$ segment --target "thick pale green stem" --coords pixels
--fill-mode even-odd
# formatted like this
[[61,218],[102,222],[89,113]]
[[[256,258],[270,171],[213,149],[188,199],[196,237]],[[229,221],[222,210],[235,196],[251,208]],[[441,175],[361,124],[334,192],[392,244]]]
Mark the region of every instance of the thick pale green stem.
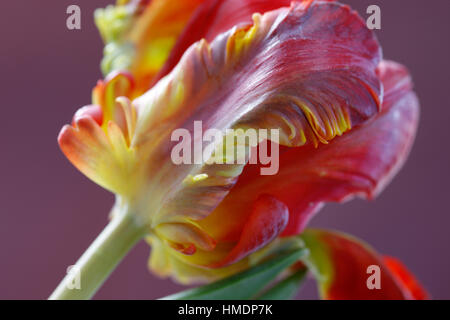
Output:
[[[94,295],[99,288],[127,253],[133,248],[136,243],[144,237],[146,230],[144,226],[137,224],[133,216],[126,212],[119,212],[111,221],[81,257],[73,268],[62,281],[52,294],[49,299],[54,300],[89,299]],[[77,287],[78,281],[80,285]]]

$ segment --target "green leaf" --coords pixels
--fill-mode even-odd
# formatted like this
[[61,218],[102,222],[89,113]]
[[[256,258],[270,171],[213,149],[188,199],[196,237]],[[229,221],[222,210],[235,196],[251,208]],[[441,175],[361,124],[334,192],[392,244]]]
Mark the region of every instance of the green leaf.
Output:
[[272,259],[243,272],[208,285],[188,290],[163,298],[163,300],[241,300],[250,299],[256,295],[259,291],[265,287],[282,271],[297,261],[307,253],[307,249],[302,248],[283,254],[274,256]]
[[259,295],[258,300],[290,300],[294,298],[299,288],[303,282],[307,273],[307,268],[300,270],[283,280],[278,283],[266,291],[260,296]]

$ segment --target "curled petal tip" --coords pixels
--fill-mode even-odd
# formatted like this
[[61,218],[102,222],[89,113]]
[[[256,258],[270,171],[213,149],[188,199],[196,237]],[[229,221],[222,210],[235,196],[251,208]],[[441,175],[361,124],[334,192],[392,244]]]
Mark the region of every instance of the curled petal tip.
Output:
[[101,126],[103,122],[103,112],[100,106],[96,105],[89,105],[81,108],[76,112],[74,116],[72,121],[72,125],[75,126],[77,121],[78,120],[83,117],[91,117],[97,124]]
[[408,299],[417,300],[427,300],[431,298],[429,294],[414,276],[405,266],[400,260],[394,257],[384,256],[384,262],[396,280],[403,290],[404,294]]

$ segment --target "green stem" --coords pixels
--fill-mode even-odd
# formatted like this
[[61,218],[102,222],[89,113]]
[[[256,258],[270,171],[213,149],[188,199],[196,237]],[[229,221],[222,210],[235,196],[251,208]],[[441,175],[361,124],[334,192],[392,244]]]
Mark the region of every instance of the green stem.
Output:
[[138,224],[133,216],[126,212],[119,211],[77,262],[74,268],[75,272],[69,272],[49,298],[51,300],[73,300],[90,299],[96,292],[111,273],[129,251],[144,237],[146,230],[144,226]]

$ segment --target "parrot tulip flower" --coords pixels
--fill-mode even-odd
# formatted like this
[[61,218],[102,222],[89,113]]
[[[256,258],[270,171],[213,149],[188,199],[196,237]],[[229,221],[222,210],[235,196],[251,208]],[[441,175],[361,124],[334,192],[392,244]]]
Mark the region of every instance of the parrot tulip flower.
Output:
[[[382,191],[405,161],[413,142],[418,121],[419,105],[407,70],[398,63],[383,61],[378,41],[359,16],[347,6],[333,1],[188,0],[184,1],[153,0],[149,1],[118,1],[117,5],[96,12],[96,21],[106,45],[102,67],[105,77],[94,89],[92,105],[84,107],[75,114],[72,124],[63,128],[58,139],[62,151],[77,168],[93,181],[117,195],[110,223],[126,221],[136,229],[132,241],[145,237],[152,248],[149,266],[158,275],[171,277],[183,283],[211,282],[251,267],[279,242],[302,233],[308,221],[326,201],[342,202],[356,196],[372,198]],[[171,159],[171,152],[176,144],[170,137],[176,129],[183,128],[193,133],[195,121],[201,121],[205,129],[227,130],[276,129],[280,132],[279,141],[268,141],[279,148],[279,172],[274,175],[260,176],[260,165],[247,164],[249,155],[260,146],[246,142],[243,153],[244,163],[221,164],[213,161],[225,141],[202,142],[209,151],[201,163],[176,165]],[[334,280],[349,276],[335,269],[331,280],[321,285],[326,298],[345,297],[334,284]],[[110,264],[104,278],[122,257],[123,252]],[[118,237],[110,230],[100,238]],[[98,240],[99,250],[109,251]],[[80,258],[82,268],[89,257]],[[379,261],[373,256],[367,256],[368,261]],[[225,159],[233,156],[226,150]],[[53,297],[66,297],[59,292]],[[393,297],[404,297],[398,292]],[[347,297],[356,297],[356,291]]]

